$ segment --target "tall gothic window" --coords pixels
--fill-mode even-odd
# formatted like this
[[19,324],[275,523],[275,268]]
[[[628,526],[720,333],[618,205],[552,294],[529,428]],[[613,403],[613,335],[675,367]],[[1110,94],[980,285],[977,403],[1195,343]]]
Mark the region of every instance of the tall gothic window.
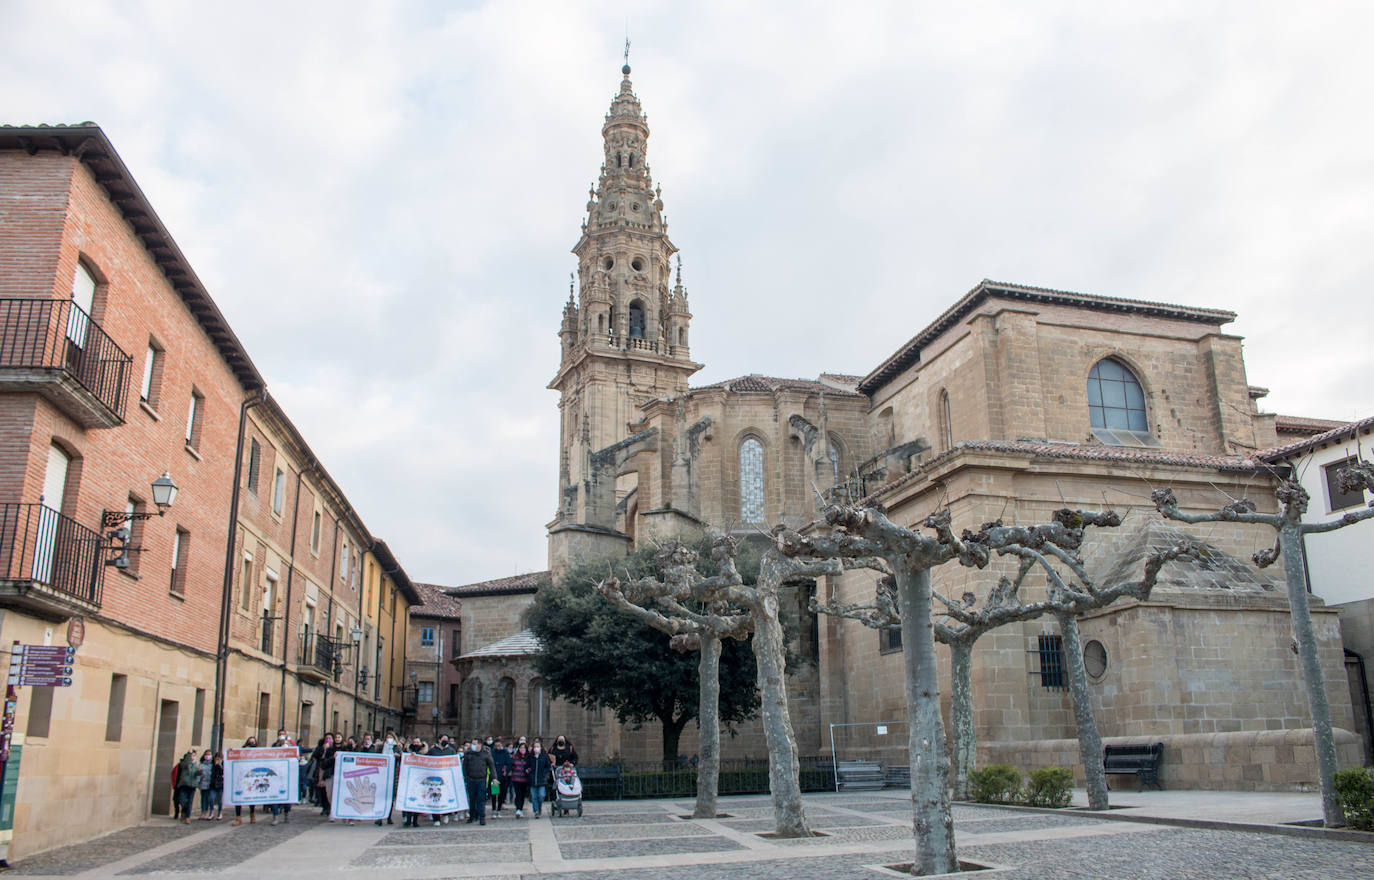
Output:
[[740,511],[742,523],[763,523],[765,518],[764,505],[764,460],[762,443],[756,437],[747,437],[739,446],[740,476]]
[[952,433],[952,415],[948,390],[942,389],[939,395],[938,404],[938,416],[941,451],[946,451],[952,448],[953,444]]
[[629,307],[629,336],[632,338],[641,339],[645,338],[645,313],[643,305],[639,300],[634,300]]
[[1100,361],[1092,367],[1087,382],[1087,392],[1091,427],[1148,432],[1148,425],[1142,387],[1132,372],[1121,362],[1111,357]]

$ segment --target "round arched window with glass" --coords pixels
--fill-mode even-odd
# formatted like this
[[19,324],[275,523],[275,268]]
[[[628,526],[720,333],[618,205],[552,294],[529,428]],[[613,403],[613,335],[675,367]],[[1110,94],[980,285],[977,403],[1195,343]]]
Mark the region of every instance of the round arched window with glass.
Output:
[[1091,427],[1147,432],[1149,430],[1143,390],[1139,382],[1129,368],[1115,358],[1108,358],[1100,361],[1092,367],[1087,380],[1087,392]]
[[764,522],[765,517],[764,500],[764,488],[763,445],[756,437],[746,437],[739,446],[740,481],[740,514],[742,522],[751,524]]

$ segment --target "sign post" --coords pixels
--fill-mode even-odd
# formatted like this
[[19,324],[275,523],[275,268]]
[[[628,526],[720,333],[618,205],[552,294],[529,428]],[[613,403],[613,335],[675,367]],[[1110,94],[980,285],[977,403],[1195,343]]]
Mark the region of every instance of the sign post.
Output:
[[[19,686],[67,687],[71,685],[76,649],[71,646],[22,645],[16,639],[13,643],[4,706],[3,721],[0,725],[0,793],[6,789],[6,774],[13,739]],[[0,843],[0,869],[8,868],[7,856],[12,828],[11,824]],[[13,816],[14,802],[8,804],[10,823]],[[17,799],[17,784],[14,788]]]

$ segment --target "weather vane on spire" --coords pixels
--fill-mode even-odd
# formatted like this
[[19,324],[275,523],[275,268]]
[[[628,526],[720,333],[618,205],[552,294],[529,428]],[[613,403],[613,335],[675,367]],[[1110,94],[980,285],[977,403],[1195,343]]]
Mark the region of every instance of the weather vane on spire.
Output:
[[623,74],[628,76],[631,69],[628,61],[631,43],[628,34],[628,26],[627,31],[624,49],[624,65],[622,69]]

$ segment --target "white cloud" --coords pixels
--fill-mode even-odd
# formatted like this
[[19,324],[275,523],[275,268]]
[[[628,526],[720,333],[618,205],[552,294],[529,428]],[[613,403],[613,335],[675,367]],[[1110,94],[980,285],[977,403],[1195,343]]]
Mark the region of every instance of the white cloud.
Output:
[[141,3],[25,4],[8,11],[0,43],[0,102],[8,122],[100,121],[300,428],[369,523],[417,578],[460,583],[543,566],[543,530],[556,500],[556,395],[543,388],[557,365],[557,326],[588,184],[601,163],[600,122],[618,85],[619,49],[628,16],[636,88],[651,119],[650,154],[692,295],[694,355],[707,364],[698,382],[754,371],[796,375],[866,371],[982,277],[1121,296],[1223,307],[1239,312],[1251,382],[1273,389],[1267,404],[1284,413],[1348,418],[1374,411],[1368,380],[1374,172],[1366,94],[1374,65],[1362,42],[1374,12],[1337,4],[1144,4],[643,2],[613,9],[589,2],[321,3]]

